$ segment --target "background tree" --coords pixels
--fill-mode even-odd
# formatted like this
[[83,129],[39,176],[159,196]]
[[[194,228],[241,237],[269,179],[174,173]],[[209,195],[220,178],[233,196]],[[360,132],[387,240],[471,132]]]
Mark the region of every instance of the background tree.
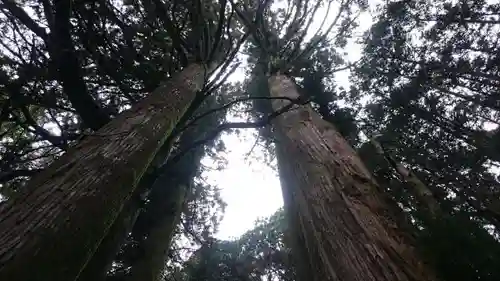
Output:
[[[493,101],[498,88],[491,83],[499,78],[496,68],[490,63],[496,59],[496,54],[479,52],[477,47],[495,50],[495,39],[487,34],[496,28],[494,19],[498,17],[498,5],[479,2],[463,1],[457,4],[450,1],[427,2],[423,1],[396,1],[380,7],[380,15],[364,38],[364,49],[362,58],[352,78],[355,86],[350,94],[353,100],[366,99],[369,103],[359,106],[358,124],[369,137],[376,136],[384,148],[396,162],[429,189],[434,200],[438,202],[441,214],[439,219],[429,215],[408,178],[402,177],[384,157],[377,157],[373,146],[362,147],[365,162],[374,172],[379,182],[387,182],[387,192],[397,201],[415,226],[414,233],[429,261],[434,263],[440,276],[446,280],[494,280],[498,273],[494,265],[499,256],[497,236],[498,222],[495,209],[498,190],[498,181],[494,171],[497,164],[495,142],[498,113]],[[456,245],[463,245],[458,254]]]
[[[412,170],[423,180],[439,181],[440,190],[434,193],[446,194],[451,190],[462,202],[463,208],[490,224],[498,226],[497,203],[498,184],[491,168],[497,166],[496,151],[496,121],[497,110],[492,102],[497,91],[494,80],[498,75],[492,62],[496,56],[471,50],[476,46],[494,48],[487,31],[495,27],[495,22],[482,22],[484,18],[494,18],[497,5],[466,2],[455,5],[445,1],[434,4],[436,11],[427,11],[422,5],[412,2],[396,2],[389,4],[367,36],[363,59],[357,73],[361,93],[372,96],[372,100],[366,108],[367,126],[372,126],[375,134],[396,133],[393,146],[406,155],[404,161],[413,166]],[[416,16],[417,11],[426,16]],[[465,25],[461,23],[460,18],[464,18]],[[465,14],[458,13],[463,8]]]
[[253,229],[245,233],[237,239],[229,241],[212,240],[192,255],[190,259],[186,261],[181,271],[173,272],[171,278],[179,280],[260,280],[263,278],[269,280],[296,280],[294,271],[290,261],[290,253],[284,242],[285,238],[284,235],[286,228],[283,210],[278,210],[275,214],[268,218],[257,221]]

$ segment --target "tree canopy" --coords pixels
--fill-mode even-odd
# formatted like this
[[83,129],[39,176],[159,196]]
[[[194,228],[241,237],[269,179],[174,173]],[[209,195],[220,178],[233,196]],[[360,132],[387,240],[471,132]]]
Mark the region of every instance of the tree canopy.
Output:
[[[500,4],[494,1],[408,0],[403,1],[323,0],[312,1],[270,0],[243,1],[227,0],[200,1],[156,0],[55,1],[3,0],[0,6],[0,211],[16,200],[28,206],[24,196],[37,189],[30,181],[87,139],[97,138],[100,128],[136,107],[158,87],[196,62],[205,67],[204,83],[148,166],[133,192],[124,204],[77,280],[134,280],[143,265],[148,271],[152,266],[152,254],[156,248],[163,279],[171,280],[298,280],[287,237],[288,227],[283,209],[256,224],[254,228],[231,242],[214,238],[226,205],[218,187],[207,183],[207,171],[214,169],[201,163],[204,158],[211,158],[219,170],[230,164],[223,157],[227,145],[220,137],[221,132],[235,134],[242,129],[258,127],[255,144],[265,146],[265,155],[256,155],[261,165],[273,165],[276,153],[273,120],[298,105],[309,104],[323,120],[333,125],[356,151],[381,188],[381,192],[413,245],[441,280],[499,280],[500,244],[500,183],[498,175],[500,164],[500,48]],[[277,73],[289,76],[298,87],[300,98],[270,97],[267,78]],[[289,105],[277,110],[271,106],[274,99],[288,100]],[[366,31],[362,29],[368,18],[373,22]],[[235,78],[234,72],[243,73],[243,77]]]

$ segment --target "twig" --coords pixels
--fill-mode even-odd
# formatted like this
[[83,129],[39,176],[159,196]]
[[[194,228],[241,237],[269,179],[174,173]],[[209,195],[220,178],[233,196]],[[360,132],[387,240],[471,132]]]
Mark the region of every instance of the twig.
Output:
[[259,131],[255,141],[250,150],[248,153],[246,153],[244,160],[247,161],[250,156],[253,152],[253,151],[255,148],[261,136],[261,131]]

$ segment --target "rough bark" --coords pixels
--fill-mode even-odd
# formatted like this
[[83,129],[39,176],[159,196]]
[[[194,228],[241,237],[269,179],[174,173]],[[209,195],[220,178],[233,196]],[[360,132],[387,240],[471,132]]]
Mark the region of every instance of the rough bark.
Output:
[[130,231],[139,212],[139,201],[135,198],[131,198],[124,207],[110,228],[107,234],[100,244],[98,248],[92,256],[79,276],[77,280],[80,281],[105,281],[107,276],[106,274],[111,267],[113,260],[116,256],[116,254],[119,250],[121,245]]
[[79,276],[78,281],[93,281],[106,280],[107,276],[107,272],[111,269],[111,265],[124,242],[127,235],[131,232],[140,213],[143,205],[143,200],[142,195],[155,187],[154,183],[158,177],[162,174],[162,171],[158,171],[158,166],[169,156],[174,140],[178,138],[174,135],[173,138],[169,137],[160,150],[156,154],[154,159],[140,181],[132,196],[125,205],[117,218],[93,255]]
[[125,203],[133,192],[139,180],[154,156],[194,98],[204,81],[204,68],[197,64],[191,64],[176,76],[170,79],[132,109],[121,114],[94,134],[89,136],[78,145],[72,148],[43,172],[31,180],[26,188],[26,192],[2,205],[0,211],[0,280],[22,281],[20,280],[75,280],[103,239]]
[[[149,168],[141,180],[133,198],[129,200],[96,252],[80,275],[78,281],[86,281],[105,280],[109,279],[107,274],[121,247],[125,241],[126,235],[132,232],[132,236],[139,243],[131,262],[127,260],[127,265],[131,266],[130,274],[125,277],[118,277],[122,280],[129,279],[148,280],[146,276],[160,276],[156,272],[161,272],[164,266],[165,255],[169,248],[172,235],[181,210],[173,205],[184,202],[180,193],[185,192],[185,186],[192,179],[192,175],[198,166],[195,162],[200,162],[190,157],[197,149],[188,153],[185,157],[181,158],[180,163],[174,164],[170,161],[165,165],[165,160],[169,158],[174,143],[179,141],[179,134],[175,134],[175,130],[156,155]],[[201,104],[196,97],[175,128],[181,127]],[[180,149],[185,149],[186,144],[191,144],[194,137],[192,128],[182,134]],[[142,197],[147,192],[148,204],[144,206]],[[163,229],[163,235],[150,234],[149,232],[161,232],[163,227],[169,230]],[[153,264],[153,261],[161,261]]]
[[[277,154],[286,212],[289,217],[293,242],[291,246],[295,257],[300,280],[380,281],[385,280],[436,280],[433,274],[417,256],[402,230],[393,223],[393,217],[384,202],[384,195],[379,191],[379,187],[354,151],[335,129],[333,125],[323,120],[308,106],[296,106],[296,108],[278,117],[274,123]],[[298,93],[292,81],[285,76],[277,75],[269,79],[271,96],[286,96],[294,99],[298,97]],[[273,100],[273,109],[278,110],[289,102],[282,100]]]

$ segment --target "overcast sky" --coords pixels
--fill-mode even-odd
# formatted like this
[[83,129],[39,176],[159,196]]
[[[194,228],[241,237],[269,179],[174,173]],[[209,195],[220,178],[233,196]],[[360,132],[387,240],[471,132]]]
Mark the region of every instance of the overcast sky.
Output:
[[257,145],[252,149],[255,142],[254,134],[256,130],[243,130],[239,137],[235,134],[224,134],[222,138],[226,145],[228,151],[225,156],[228,162],[227,168],[220,171],[208,171],[208,181],[218,186],[221,190],[221,196],[227,205],[225,214],[216,237],[220,239],[226,239],[235,238],[252,228],[256,219],[260,217],[266,217],[274,213],[283,204],[279,180],[276,173],[267,165],[251,156],[247,157],[250,151],[253,151],[253,156],[263,155],[263,147]]
[[[222,135],[222,139],[225,143],[228,150],[225,156],[227,160],[227,168],[220,171],[210,171],[206,173],[209,182],[218,186],[221,190],[221,196],[227,204],[225,214],[216,237],[220,239],[227,239],[236,238],[248,230],[252,229],[256,220],[261,217],[271,216],[277,209],[283,205],[280,183],[276,172],[272,170],[270,166],[258,159],[262,154],[263,148],[259,146],[252,148],[255,142],[255,130],[243,130],[240,136],[228,134]],[[356,61],[360,57],[361,47],[352,41],[346,48],[349,61]],[[369,13],[364,13],[359,17],[360,25],[358,34],[367,29],[371,26],[372,18]],[[326,11],[322,10],[315,18],[315,22],[311,26],[311,34],[315,33]],[[342,72],[335,79],[344,86],[349,85],[348,72]],[[230,79],[230,81],[242,80],[244,76],[244,65]],[[325,25],[328,26],[328,20],[332,21],[335,14],[332,12]],[[253,157],[247,160],[247,155],[252,150]],[[369,1],[374,5],[378,1]],[[229,117],[229,121],[236,121]]]

